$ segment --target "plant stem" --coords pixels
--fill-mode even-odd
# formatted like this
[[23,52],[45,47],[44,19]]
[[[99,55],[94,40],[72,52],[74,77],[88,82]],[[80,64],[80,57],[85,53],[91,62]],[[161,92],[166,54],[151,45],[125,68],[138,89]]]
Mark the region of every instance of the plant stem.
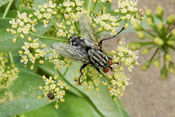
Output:
[[155,35],[148,31],[144,29],[145,32],[153,37],[157,37]]
[[33,33],[29,33],[30,35],[44,39],[55,40],[61,42],[69,42],[66,40],[60,39],[48,37],[39,35]]
[[105,53],[105,54],[110,56],[113,57],[113,54],[106,52]]
[[8,55],[10,60],[10,64],[13,65],[14,63],[13,57],[11,52],[8,52]]
[[58,28],[55,22],[51,19],[50,20],[53,24],[54,26]]
[[47,51],[46,54],[53,53],[53,51],[51,50],[49,51]]
[[13,1],[14,0],[11,0],[8,4],[8,6],[7,6],[3,15],[2,18],[5,18],[10,8]]
[[159,49],[158,47],[155,52],[151,58],[151,60],[150,58],[151,62],[157,53]]
[[175,47],[173,46],[169,46],[169,47],[175,51]]
[[89,12],[90,13],[92,2],[92,0],[89,0],[88,4],[88,8],[87,9]]
[[61,78],[61,80],[63,80],[66,74],[69,69],[69,67],[67,67],[64,73]]
[[96,2],[94,4],[92,9],[90,13],[91,15],[93,13],[97,4],[98,0],[96,0]]

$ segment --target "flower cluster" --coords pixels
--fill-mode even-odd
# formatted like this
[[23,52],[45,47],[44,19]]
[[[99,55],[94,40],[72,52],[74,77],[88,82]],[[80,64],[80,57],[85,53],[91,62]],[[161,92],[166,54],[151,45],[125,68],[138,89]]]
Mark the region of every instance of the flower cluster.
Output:
[[118,13],[122,15],[120,18],[122,20],[131,20],[131,23],[135,21],[139,21],[140,19],[144,19],[143,15],[143,11],[140,9],[139,9],[136,7],[138,0],[117,0],[118,6],[118,8],[113,11],[116,13]]
[[[155,51],[151,58],[144,63],[142,67],[142,70],[146,71],[151,64],[152,62],[155,67],[160,67],[160,61],[161,57],[163,58],[163,62],[164,64],[161,70],[161,77],[164,79],[166,79],[168,74],[168,70],[171,74],[175,73],[175,69],[172,55],[170,54],[170,50],[171,50],[175,51],[175,30],[174,26],[175,20],[175,15],[171,15],[166,19],[166,23],[164,23],[163,18],[163,12],[164,12],[161,6],[158,6],[155,11],[155,13],[156,17],[154,17],[151,10],[149,9],[145,9],[145,13],[147,17],[145,21],[148,27],[149,27],[153,30],[152,31],[144,29],[144,28],[141,24],[136,22],[134,24],[133,22],[133,27],[137,32],[137,36],[141,39],[148,39],[151,41],[143,42],[137,41],[130,44],[131,49],[139,49],[142,47],[146,46],[147,47],[143,49],[142,54],[146,55],[147,54],[148,54],[151,49],[155,49]],[[158,22],[155,21],[159,20],[158,21]]]
[[[94,67],[90,66],[85,67],[82,72],[83,74],[80,79],[80,81],[81,85],[87,88],[87,92],[88,91],[93,88],[97,91],[99,90],[98,86],[101,81],[103,85],[108,86],[109,93],[115,101],[116,97],[118,97],[122,96],[125,89],[129,84],[129,82],[130,76],[126,76],[124,73],[124,69],[123,66],[125,65],[131,73],[134,64],[135,65],[139,65],[138,61],[137,63],[138,55],[137,57],[138,52],[133,51],[129,49],[129,47],[125,45],[126,44],[121,41],[119,41],[117,46],[116,51],[112,50],[111,53],[112,54],[108,53],[112,58],[113,65],[112,74],[110,74],[106,75],[101,72],[100,74]],[[75,85],[79,86],[79,77],[76,77],[75,80],[78,83]],[[104,75],[104,78],[100,78],[103,77]]]
[[19,71],[18,68],[17,68],[12,64],[10,65],[7,58],[8,58],[8,54],[6,53],[0,52],[0,90],[1,90],[10,86],[13,82],[18,76]]
[[[99,90],[98,86],[100,82],[100,78],[103,76],[101,74],[97,72],[97,71],[94,67],[88,66],[82,70],[83,74],[81,78],[80,77],[80,81],[81,85],[87,88],[87,91],[91,91],[89,90],[93,88],[97,91]],[[77,86],[79,86],[79,77],[77,77],[76,76],[75,81],[77,81],[76,87]]]
[[[19,51],[19,53],[21,57],[21,62],[25,64],[25,67],[29,61],[33,64],[31,65],[30,69],[32,70],[34,69],[34,65],[37,59],[41,59],[40,58],[45,56],[46,52],[45,53],[44,48],[47,46],[44,44],[40,45],[42,44],[40,44],[38,39],[33,39],[33,41],[31,37],[28,37],[28,42],[24,42],[24,46],[22,46],[22,50]],[[39,63],[42,64],[45,62],[42,60],[40,60]]]
[[[129,78],[130,78],[129,76],[125,76],[123,70],[122,72],[116,69],[114,69],[113,72],[113,76],[110,76],[109,74],[108,78],[109,82],[108,84],[108,88],[110,96],[112,96],[112,97],[115,101],[116,97],[118,97],[123,96],[123,92],[125,89],[127,85],[128,87],[129,83]],[[103,85],[107,85],[107,83],[105,82],[103,82]]]
[[[40,96],[38,96],[38,99],[42,98],[43,96],[47,97],[48,101],[54,100],[58,102],[61,101],[59,102],[63,102],[65,101],[64,97],[65,93],[66,92],[64,91],[69,89],[69,86],[65,86],[67,85],[61,80],[58,80],[58,76],[56,75],[53,77],[49,76],[51,77],[48,78],[45,76],[42,77],[45,83],[45,84],[44,88],[43,86],[39,86],[39,90],[40,89],[44,91],[44,95]],[[58,108],[58,104],[56,102],[55,108]]]
[[70,67],[70,65],[72,61],[70,59],[61,57],[60,54],[59,56],[57,52],[56,54],[56,52],[53,48],[52,51],[53,52],[52,56],[49,57],[49,62],[53,63],[55,67],[55,69],[60,70],[63,66],[67,65],[65,66]]
[[64,16],[63,19],[61,18],[56,19],[58,20],[56,24],[57,29],[58,27],[57,36],[60,37],[68,37],[68,38],[72,36],[73,34],[78,33],[76,27],[78,19],[81,13],[86,13],[87,11],[82,7],[84,3],[84,1],[82,0],[75,0],[71,1],[65,1],[61,4],[59,4],[58,9],[60,11],[60,15],[63,15]]
[[50,0],[49,2],[42,4],[44,5],[39,5],[38,8],[39,9],[34,11],[36,12],[32,12],[34,13],[32,14],[38,18],[34,20],[39,20],[37,21],[42,20],[45,28],[46,26],[47,28],[47,25],[51,19],[53,15],[56,15],[57,14],[56,3],[54,3]]
[[[31,31],[34,32],[36,31],[35,27],[34,27],[37,22],[36,21],[31,19],[33,15],[31,13],[28,17],[27,14],[28,13],[24,13],[20,14],[18,11],[18,17],[19,18],[15,19],[14,18],[8,22],[12,25],[12,29],[6,29],[7,32],[11,32],[12,34],[16,34],[16,33],[20,34],[19,36],[20,38],[24,38],[25,37],[24,35],[28,34],[30,30]],[[13,38],[13,39],[14,44],[17,40],[17,38]]]
[[26,7],[31,8],[34,6],[33,0],[23,0],[23,2],[22,6],[24,7],[28,6]]
[[116,30],[118,29],[120,25],[119,22],[119,18],[116,16],[112,16],[111,14],[103,12],[99,12],[101,13],[97,15],[99,16],[97,16],[93,19],[95,23],[94,25],[99,24],[98,32],[100,32],[104,30],[111,32],[113,35],[116,34]]
[[[18,15],[17,19],[14,19],[14,18],[8,22],[12,25],[12,28],[10,29],[6,29],[7,32],[11,32],[13,34],[19,34],[20,39],[21,38],[24,38],[26,34],[30,34],[31,33],[36,32],[36,30],[35,25],[41,20],[43,21],[44,27],[47,27],[47,25],[52,16],[53,15],[57,14],[56,3],[54,3],[51,1],[47,2],[49,3],[45,3],[42,5],[38,6],[38,10],[36,10],[32,13],[28,15],[25,11],[24,13],[19,13],[18,11]],[[14,42],[16,42],[18,38],[14,38],[13,41]]]
[[123,69],[122,66],[125,65],[127,66],[129,71],[131,72],[133,67],[133,65],[139,65],[138,60],[137,62],[138,57],[138,55],[137,57],[138,52],[133,51],[129,49],[129,47],[125,45],[126,44],[121,41],[119,41],[118,44],[119,44],[116,49],[117,51],[117,52],[113,50],[111,52],[113,55],[113,63],[119,63],[119,69],[121,70]]

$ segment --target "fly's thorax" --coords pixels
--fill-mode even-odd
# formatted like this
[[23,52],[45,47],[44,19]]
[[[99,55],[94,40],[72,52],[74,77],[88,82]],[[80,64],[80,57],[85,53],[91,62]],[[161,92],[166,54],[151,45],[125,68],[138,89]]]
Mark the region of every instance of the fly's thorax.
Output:
[[70,45],[71,45],[82,48],[86,49],[88,52],[88,50],[93,48],[94,49],[99,49],[99,47],[95,45],[93,41],[86,39],[83,38],[78,36],[72,36],[69,40]]
[[86,46],[84,39],[78,36],[72,36],[69,40],[70,45],[72,45],[78,47],[85,48]]
[[111,66],[109,64],[109,60],[106,54],[103,52],[99,50],[94,49],[90,49],[88,52],[89,57],[91,64],[93,64],[95,67],[100,68],[105,68]]

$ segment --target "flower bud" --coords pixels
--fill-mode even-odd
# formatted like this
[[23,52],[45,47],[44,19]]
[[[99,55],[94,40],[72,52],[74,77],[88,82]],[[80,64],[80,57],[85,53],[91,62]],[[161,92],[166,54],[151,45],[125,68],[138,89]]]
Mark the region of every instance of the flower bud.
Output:
[[149,53],[149,49],[147,48],[145,48],[142,52],[143,55],[145,55]]
[[167,79],[167,76],[168,74],[166,66],[164,66],[163,68],[162,66],[161,72],[161,76],[163,80]]
[[169,24],[169,25],[175,22],[175,15],[172,15],[168,16],[167,20],[167,24]]
[[138,31],[142,31],[143,29],[142,25],[138,22],[136,21],[134,21],[132,25],[135,30]]
[[164,26],[163,22],[159,22],[157,25],[158,30],[162,30],[164,27]]
[[154,43],[160,46],[162,46],[164,44],[163,40],[158,37],[155,37],[153,41],[154,41]]
[[147,60],[142,66],[142,70],[145,71],[148,69],[151,64],[151,60]]
[[56,103],[55,106],[56,109],[60,108],[59,107],[58,103]]
[[168,67],[168,71],[172,74],[174,74],[175,73],[175,69],[174,64],[173,62],[170,62]]
[[165,59],[170,62],[172,61],[172,56],[171,55],[167,53],[165,56]]
[[173,40],[168,40],[167,43],[168,45],[173,46],[175,43],[175,41]]
[[143,39],[146,37],[144,33],[142,32],[144,31],[138,31],[137,34],[138,38]]
[[160,6],[159,5],[156,9],[155,13],[158,18],[161,19],[164,13],[164,11],[162,7]]
[[148,17],[146,20],[146,24],[149,26],[151,26],[153,23],[152,18]]
[[153,63],[154,67],[158,68],[159,66],[160,68],[160,60],[158,58],[154,60]]
[[175,30],[174,28],[171,32],[172,35],[175,36]]
[[136,50],[141,48],[142,47],[140,43],[138,42],[132,42],[128,44],[129,48],[133,50]]
[[124,26],[125,30],[127,28],[129,24],[127,22]]
[[145,9],[145,13],[147,17],[151,17],[152,15],[152,11],[149,9]]

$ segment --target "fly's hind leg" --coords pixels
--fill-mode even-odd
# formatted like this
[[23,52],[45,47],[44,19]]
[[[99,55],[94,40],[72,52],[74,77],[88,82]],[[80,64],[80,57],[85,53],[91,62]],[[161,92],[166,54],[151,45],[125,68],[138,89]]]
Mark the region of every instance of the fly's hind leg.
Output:
[[83,74],[82,70],[89,64],[83,64],[80,69],[80,74],[78,82],[80,86],[81,84],[80,79]]

